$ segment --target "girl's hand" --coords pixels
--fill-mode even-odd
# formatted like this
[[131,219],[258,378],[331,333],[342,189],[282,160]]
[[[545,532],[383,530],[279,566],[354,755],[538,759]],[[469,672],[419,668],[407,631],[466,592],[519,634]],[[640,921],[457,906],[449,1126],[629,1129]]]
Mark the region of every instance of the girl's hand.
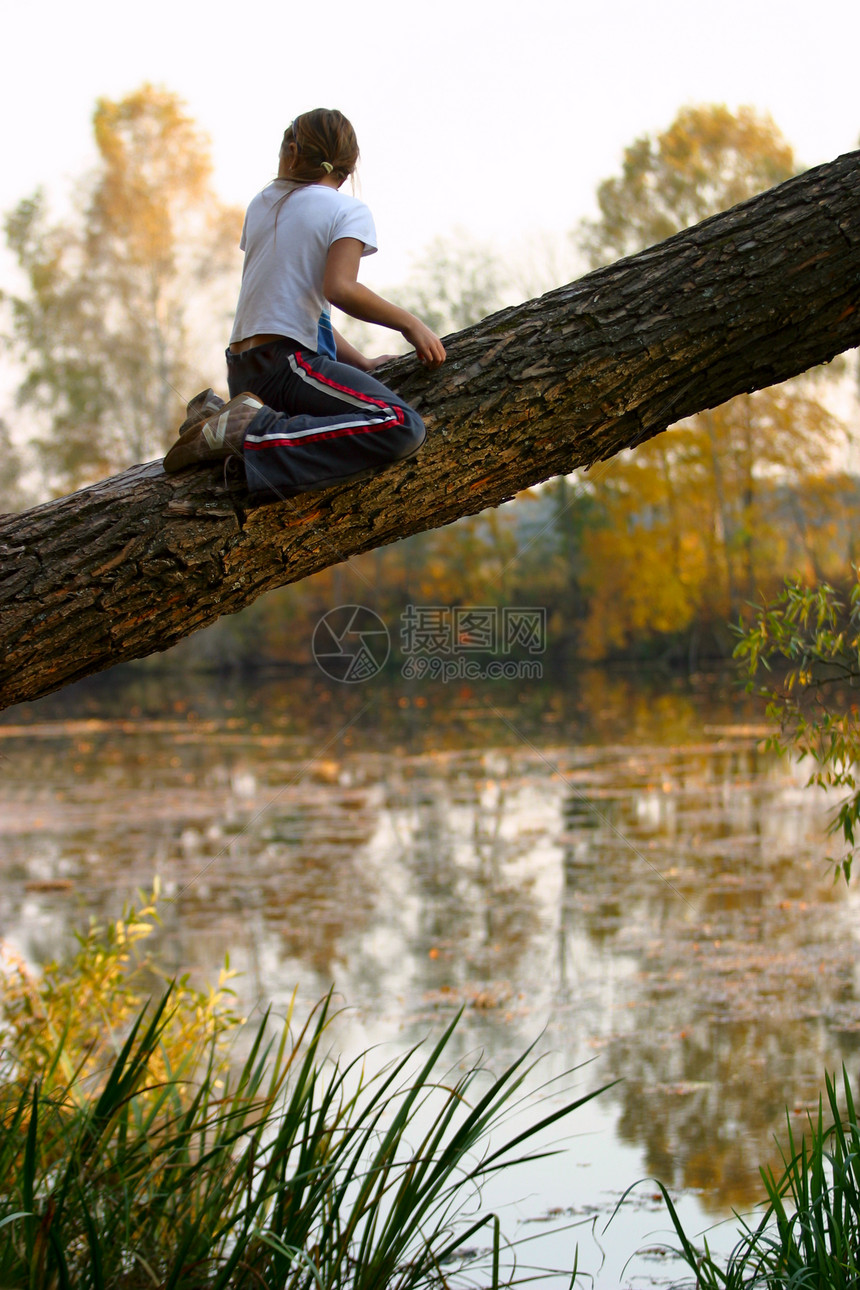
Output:
[[372,358],[365,357],[360,351],[343,337],[337,330],[333,328],[336,346],[336,354],[338,361],[350,364],[362,371],[368,373],[387,362],[394,359],[397,355],[387,354]]
[[419,360],[430,370],[437,368],[445,361],[446,352],[439,338],[427,327],[416,318],[412,317],[409,323],[402,327],[402,333],[407,341],[414,346]]

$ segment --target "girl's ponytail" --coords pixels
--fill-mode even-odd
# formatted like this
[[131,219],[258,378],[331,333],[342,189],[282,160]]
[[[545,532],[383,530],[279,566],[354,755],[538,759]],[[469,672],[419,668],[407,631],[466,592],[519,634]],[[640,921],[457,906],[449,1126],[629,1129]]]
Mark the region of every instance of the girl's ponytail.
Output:
[[281,148],[282,155],[286,153],[291,142],[296,144],[297,156],[290,170],[290,179],[300,183],[315,183],[325,175],[333,173],[342,181],[349,177],[355,169],[360,154],[353,126],[340,111],[327,109],[315,109],[296,116],[285,132]]

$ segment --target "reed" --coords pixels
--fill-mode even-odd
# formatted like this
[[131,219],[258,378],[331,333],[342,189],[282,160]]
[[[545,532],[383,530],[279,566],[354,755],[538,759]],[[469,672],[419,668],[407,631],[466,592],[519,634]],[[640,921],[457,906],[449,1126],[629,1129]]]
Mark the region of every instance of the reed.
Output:
[[724,1262],[712,1256],[707,1244],[699,1250],[685,1232],[667,1191],[662,1191],[681,1244],[680,1252],[694,1273],[696,1290],[753,1290],[754,1286],[775,1290],[855,1290],[860,1286],[860,1131],[850,1080],[843,1066],[842,1081],[844,1108],[840,1105],[836,1078],[825,1076],[828,1117],[820,1098],[817,1117],[809,1116],[809,1134],[797,1141],[789,1120],[786,1145],[780,1148],[784,1168],[778,1176],[768,1169],[761,1170],[767,1199],[759,1222],[754,1227],[742,1219],[741,1238]]
[[[466,1284],[515,1285],[529,1278],[502,1237],[497,1217],[480,1209],[480,1186],[492,1174],[542,1153],[536,1138],[597,1094],[592,1092],[555,1108],[520,1132],[501,1126],[521,1097],[535,1061],[530,1049],[495,1077],[477,1067],[453,1075],[445,1062],[456,1019],[432,1042],[416,1046],[370,1075],[364,1057],[343,1066],[327,1057],[332,997],[324,998],[298,1032],[266,1015],[255,1027],[246,1058],[234,1067],[223,1036],[238,1020],[209,999],[208,1010],[184,982],[131,1012],[126,927],[143,923],[132,910],[112,948],[123,966],[100,977],[95,1029],[72,1004],[76,996],[55,964],[41,983],[29,982],[29,1005],[22,1010],[20,984],[7,989],[0,1085],[0,1286],[52,1290],[277,1288],[374,1290]],[[83,940],[75,971],[112,956],[102,931]],[[120,1023],[111,1012],[111,980],[117,989]],[[117,1050],[105,1061],[103,1034],[110,1034]],[[64,1018],[58,996],[70,1005]]]

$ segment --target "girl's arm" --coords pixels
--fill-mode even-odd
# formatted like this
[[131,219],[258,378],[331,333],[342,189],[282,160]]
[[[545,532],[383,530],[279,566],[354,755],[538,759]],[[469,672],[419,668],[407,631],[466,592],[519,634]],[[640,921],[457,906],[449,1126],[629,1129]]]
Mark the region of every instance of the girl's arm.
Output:
[[439,367],[445,358],[445,350],[439,338],[415,316],[381,297],[357,281],[357,276],[364,244],[356,238],[342,238],[332,243],[327,256],[323,288],[327,300],[352,317],[399,331],[415,349],[421,362],[429,368]]
[[377,367],[391,360],[397,356],[390,354],[382,355],[371,359],[366,357],[343,337],[337,330],[333,328],[336,347],[337,361],[347,363],[365,372],[371,372]]

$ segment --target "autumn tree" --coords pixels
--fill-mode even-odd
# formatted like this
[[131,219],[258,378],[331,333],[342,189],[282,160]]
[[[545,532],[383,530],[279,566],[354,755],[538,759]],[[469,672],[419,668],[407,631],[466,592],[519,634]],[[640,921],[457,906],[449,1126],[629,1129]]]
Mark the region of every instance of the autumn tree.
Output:
[[[591,654],[629,645],[637,637],[685,630],[697,617],[716,622],[736,615],[763,581],[773,586],[775,556],[786,515],[774,502],[778,482],[800,491],[814,479],[826,489],[826,465],[839,437],[840,426],[819,399],[814,377],[807,377],[738,398],[699,415],[632,454],[626,454],[588,478],[605,524],[589,541],[587,580],[592,606],[584,637]],[[582,245],[593,267],[638,251],[789,178],[798,170],[792,149],[771,120],[743,107],[736,114],[721,105],[684,108],[662,135],[637,139],[625,152],[621,174],[603,182],[597,193],[600,218],[582,225]]]
[[771,119],[743,106],[734,114],[723,105],[704,105],[682,108],[669,128],[655,139],[645,135],[625,149],[621,175],[606,179],[597,190],[600,219],[583,223],[581,234],[584,249],[594,267],[637,252],[791,177],[799,170],[792,149]]
[[209,143],[185,112],[180,98],[165,90],[146,85],[119,101],[99,99],[92,120],[99,162],[82,185],[69,218],[53,221],[41,191],[21,203],[5,220],[6,239],[25,277],[28,289],[19,296],[7,295],[13,342],[25,374],[18,393],[19,403],[39,413],[46,430],[34,440],[49,486],[69,488],[133,463],[160,455],[191,394],[218,377],[213,361],[215,340],[222,343],[240,266],[237,247],[242,213],[219,204],[212,190]]

